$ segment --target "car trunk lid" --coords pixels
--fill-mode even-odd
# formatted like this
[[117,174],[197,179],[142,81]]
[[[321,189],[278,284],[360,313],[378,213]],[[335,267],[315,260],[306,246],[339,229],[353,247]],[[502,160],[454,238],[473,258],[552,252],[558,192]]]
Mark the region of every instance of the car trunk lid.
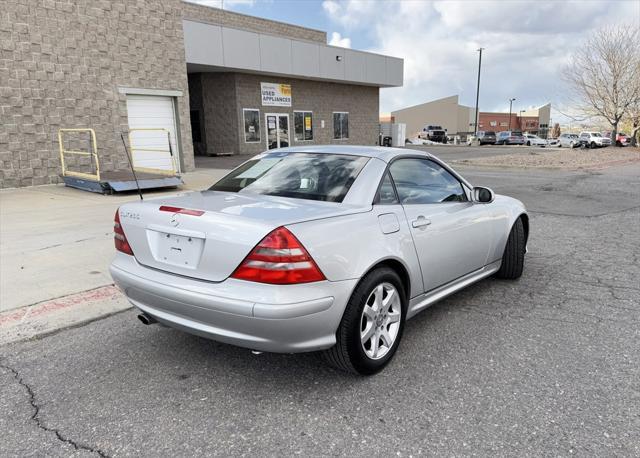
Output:
[[167,199],[150,200],[123,205],[120,209],[120,220],[128,241],[138,262],[146,266],[177,274],[209,281],[219,282],[229,277],[251,250],[269,233],[276,228],[294,223],[367,211],[372,207],[278,197],[211,191],[203,191]]

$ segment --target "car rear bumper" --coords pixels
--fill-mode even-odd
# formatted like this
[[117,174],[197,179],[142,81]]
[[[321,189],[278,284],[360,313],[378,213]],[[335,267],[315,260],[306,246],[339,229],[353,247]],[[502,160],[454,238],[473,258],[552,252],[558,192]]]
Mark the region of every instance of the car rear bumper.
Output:
[[335,334],[346,305],[357,280],[349,280],[334,282],[326,281],[296,285],[270,285],[231,279],[218,283],[207,282],[178,276],[142,266],[132,257],[119,252],[109,269],[115,282],[133,305],[165,325],[218,341],[256,350],[287,353],[313,351],[328,348],[335,344]]

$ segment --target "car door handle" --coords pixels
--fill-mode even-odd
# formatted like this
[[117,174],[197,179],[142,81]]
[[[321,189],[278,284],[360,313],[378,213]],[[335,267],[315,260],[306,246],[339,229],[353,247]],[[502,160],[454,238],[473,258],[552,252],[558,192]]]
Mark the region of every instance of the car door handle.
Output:
[[415,228],[423,227],[427,226],[431,224],[431,220],[428,219],[423,216],[419,216],[416,220],[412,221],[412,226]]

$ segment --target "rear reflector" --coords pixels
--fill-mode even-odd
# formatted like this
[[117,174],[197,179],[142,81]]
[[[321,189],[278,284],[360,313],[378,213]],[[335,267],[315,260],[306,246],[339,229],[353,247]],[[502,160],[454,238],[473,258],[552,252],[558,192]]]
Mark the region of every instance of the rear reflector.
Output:
[[119,209],[115,212],[114,223],[114,236],[115,248],[119,251],[129,255],[133,256],[134,254],[130,245],[129,244],[123,229],[121,225],[119,214]]
[[292,233],[284,227],[279,227],[266,236],[252,251],[245,259],[231,276],[233,278],[257,282],[275,284],[291,284],[306,283],[324,280],[324,276],[307,251]]
[[178,207],[168,206],[162,206],[158,209],[161,211],[184,214],[194,216],[200,216],[204,214],[204,211],[199,210],[187,209]]

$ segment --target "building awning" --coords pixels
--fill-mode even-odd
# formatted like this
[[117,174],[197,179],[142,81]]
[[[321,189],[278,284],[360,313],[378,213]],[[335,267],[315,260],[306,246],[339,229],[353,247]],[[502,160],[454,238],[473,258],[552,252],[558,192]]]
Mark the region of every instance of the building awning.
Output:
[[260,33],[190,20],[183,20],[184,39],[187,68],[189,72],[204,72],[235,71],[260,74],[382,87],[398,87],[403,85],[403,59],[279,36]]

